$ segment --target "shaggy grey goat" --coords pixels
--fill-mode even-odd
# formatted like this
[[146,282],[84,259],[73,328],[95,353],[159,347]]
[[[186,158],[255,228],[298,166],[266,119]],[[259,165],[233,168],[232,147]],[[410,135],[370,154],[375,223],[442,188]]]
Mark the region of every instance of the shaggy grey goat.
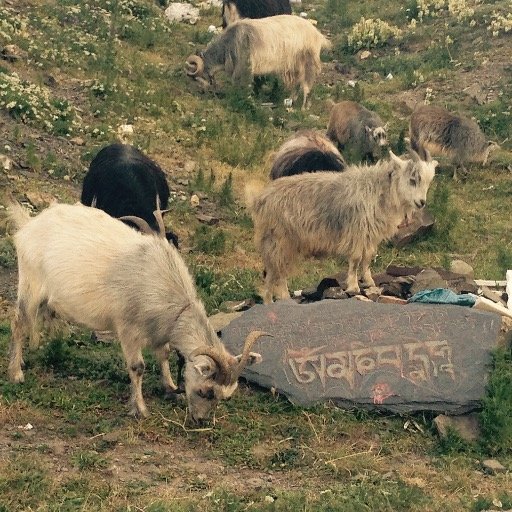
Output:
[[429,105],[422,105],[413,111],[410,121],[410,141],[411,147],[421,154],[424,149],[428,149],[433,155],[448,155],[454,165],[453,178],[457,179],[457,168],[465,172],[464,162],[481,162],[485,166],[491,152],[500,147],[494,142],[488,141],[476,122],[464,116],[452,113],[441,107]]
[[254,76],[275,75],[281,77],[286,87],[292,91],[292,99],[297,100],[299,87],[303,94],[302,108],[305,108],[309,93],[321,68],[320,55],[321,49],[330,47],[330,43],[308,20],[292,15],[281,15],[260,19],[242,19],[232,24],[208,45],[205,51],[197,55],[190,55],[186,62],[187,74],[205,85],[212,82],[214,74],[223,69],[231,79],[233,84],[244,86],[249,84]]
[[300,174],[273,181],[257,194],[249,184],[246,188],[246,199],[254,222],[256,246],[261,252],[265,273],[265,280],[262,296],[265,303],[270,303],[274,297],[278,299],[289,298],[287,278],[298,255],[316,255],[333,254],[347,257],[349,265],[346,289],[349,293],[359,293],[358,270],[360,266],[364,286],[374,285],[369,266],[380,242],[393,236],[404,219],[416,210],[424,207],[428,190],[435,173],[436,162],[426,152],[426,161],[422,161],[416,152],[411,151],[410,159],[405,160],[395,156],[390,150],[390,160],[380,160],[375,166],[350,166],[342,173],[324,172]]
[[305,172],[328,171],[342,171],[346,165],[342,156],[333,143],[322,133],[311,130],[304,130],[298,132],[284,142],[275,155],[270,174],[271,179],[276,179],[285,176],[289,176]]
[[386,125],[382,121],[378,114],[353,101],[343,101],[332,106],[327,132],[327,136],[336,144],[340,150],[348,150],[358,161],[365,160],[375,162],[381,155],[383,147],[387,145]]
[[[160,229],[159,235],[144,235],[98,209],[80,205],[55,204],[32,219],[20,204],[12,201],[8,210],[18,229],[15,237],[19,274],[18,297],[11,326],[12,335],[8,371],[10,382],[19,383],[24,381],[22,350],[24,338],[29,337],[31,347],[39,345],[39,320],[55,316],[97,330],[113,330],[120,342],[131,381],[131,414],[143,416],[148,415],[142,392],[142,378],[145,366],[141,351],[145,347],[151,348],[160,364],[165,391],[172,393],[176,388],[170,373],[168,357],[171,349],[175,349],[185,357],[185,390],[190,415],[193,421],[205,420],[215,408],[219,400],[229,398],[236,389],[238,376],[246,365],[260,362],[261,356],[250,351],[251,346],[262,333],[253,331],[248,337],[242,354],[235,357],[228,352],[210,325],[203,305],[199,299],[187,268],[176,248],[165,240],[163,220],[159,211],[155,212]],[[147,223],[140,219],[140,227],[152,232]],[[130,217],[136,223],[137,217]]]

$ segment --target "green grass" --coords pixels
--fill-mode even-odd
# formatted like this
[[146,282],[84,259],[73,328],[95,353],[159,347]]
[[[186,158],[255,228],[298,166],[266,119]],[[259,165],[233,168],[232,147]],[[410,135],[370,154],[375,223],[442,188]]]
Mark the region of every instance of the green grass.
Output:
[[[304,128],[325,130],[329,114],[325,99],[360,101],[387,120],[393,150],[404,151],[410,109],[431,91],[435,102],[475,117],[488,137],[503,145],[486,168],[471,163],[464,181],[452,182],[450,162],[443,158],[428,200],[437,222],[430,235],[399,250],[382,243],[371,269],[378,273],[389,264],[447,266],[454,254],[472,264],[477,278],[503,278],[512,261],[510,237],[512,157],[510,63],[502,63],[509,36],[492,37],[486,29],[494,11],[506,14],[510,6],[503,0],[476,4],[475,27],[446,13],[411,27],[409,22],[418,15],[416,1],[384,0],[378,4],[343,0],[304,0],[301,6],[333,42],[333,50],[322,53],[323,71],[312,92],[310,111],[286,110],[282,101],[290,95],[278,78],[257,79],[243,88],[233,86],[222,72],[216,79],[216,89],[204,91],[184,74],[185,57],[206,47],[213,36],[206,27],[221,23],[218,9],[202,9],[198,24],[168,23],[161,14],[168,0],[62,0],[48,1],[22,0],[0,7],[0,46],[15,44],[28,55],[22,62],[1,61],[0,70],[9,101],[20,101],[17,110],[0,105],[4,131],[1,151],[21,165],[0,174],[0,180],[21,196],[27,190],[45,191],[69,203],[77,200],[83,174],[98,149],[115,140],[119,124],[134,124],[133,142],[165,167],[171,187],[188,198],[172,202],[168,221],[190,252],[184,254],[208,313],[216,313],[224,301],[258,298],[262,269],[252,241],[253,223],[240,201],[246,181],[267,178],[272,152],[293,133]],[[493,456],[512,469],[510,351],[496,352],[481,415],[482,440],[470,446],[454,433],[440,441],[427,414],[408,417],[340,409],[328,403],[302,409],[266,390],[242,384],[231,400],[218,405],[214,422],[198,432],[188,423],[185,402],[164,399],[157,362],[147,350],[143,390],[151,416],[143,421],[128,417],[129,380],[119,344],[92,341],[90,334],[75,327],[65,333],[48,336],[41,349],[25,352],[26,382],[18,386],[5,381],[9,327],[0,322],[0,512],[20,510],[105,512],[132,511],[250,511],[483,510],[512,507],[509,475],[481,475],[481,458]],[[347,44],[348,33],[361,16],[381,19],[404,30],[404,39],[371,49],[371,57],[363,61]],[[303,289],[346,268],[346,262],[330,258],[302,261],[289,281],[290,289]],[[222,220],[214,227],[200,225],[188,197],[194,192],[206,193],[207,203]],[[15,267],[15,254],[10,237],[0,237],[0,267],[6,277]],[[472,82],[481,83],[492,99],[479,105],[462,90]],[[23,88],[35,85],[37,101],[8,81],[17,72]],[[44,106],[42,120],[32,114],[35,104]],[[192,159],[196,170],[186,176],[183,167]],[[423,429],[403,428],[409,418]],[[180,177],[189,180],[184,188],[178,185]],[[33,430],[18,428],[31,422]]]

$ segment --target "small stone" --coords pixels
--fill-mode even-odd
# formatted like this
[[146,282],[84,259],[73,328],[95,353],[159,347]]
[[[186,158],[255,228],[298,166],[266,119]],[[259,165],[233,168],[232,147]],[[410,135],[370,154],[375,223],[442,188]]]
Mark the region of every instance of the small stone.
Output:
[[425,269],[420,272],[416,277],[415,281],[410,290],[413,295],[418,292],[429,289],[444,288],[448,288],[447,282],[443,279],[441,277],[438,272],[432,269]]
[[217,332],[222,331],[229,323],[242,315],[242,311],[236,312],[227,313],[221,312],[216,314],[209,317],[209,322],[214,331]]
[[[188,160],[184,165],[184,171],[188,173],[193,173],[196,167],[196,162],[191,160]],[[178,180],[178,183],[185,185],[188,185],[188,180]],[[186,181],[186,183],[181,183],[181,181]]]
[[405,305],[407,304],[407,300],[399,298],[399,297],[383,295],[380,295],[377,300],[378,303],[389,304]]
[[74,137],[70,139],[70,141],[71,143],[78,146],[85,146],[85,141],[83,138],[79,137]]
[[478,416],[477,414],[466,414],[468,415],[456,416],[439,415],[434,420],[435,425],[441,438],[446,438],[450,429],[454,430],[461,438],[468,442],[476,442],[480,435],[480,428]]
[[322,298],[325,299],[346,299],[349,297],[347,293],[340,287],[330,287],[326,289],[323,292]]
[[4,171],[10,171],[12,168],[12,160],[8,157],[5,155],[0,154],[0,165]]
[[25,195],[27,199],[34,208],[45,208],[57,200],[50,194],[43,192],[27,192]]
[[374,286],[371,286],[364,290],[364,293],[367,298],[373,301],[377,301],[379,297],[382,293],[382,288]]
[[224,312],[232,312],[245,311],[251,307],[255,304],[254,300],[250,299],[245,299],[241,301],[225,301],[220,305],[219,309]]
[[200,201],[199,197],[195,194],[193,194],[190,199],[190,203],[192,207],[196,207],[199,206],[200,202]]
[[268,495],[266,495],[264,499],[265,503],[273,503],[275,500],[272,496]]
[[493,474],[503,473],[507,471],[507,470],[500,462],[495,459],[487,459],[482,461],[482,465],[484,470],[488,473]]
[[206,215],[200,213],[196,215],[196,219],[200,222],[207,225],[213,225],[218,224],[220,219],[216,217],[210,216],[212,215]]
[[450,271],[454,273],[461,274],[461,275],[469,277],[470,279],[474,279],[474,271],[472,267],[464,261],[460,260],[453,260],[450,265]]
[[364,60],[368,59],[371,55],[371,52],[367,50],[366,50],[359,52],[359,58],[360,60]]

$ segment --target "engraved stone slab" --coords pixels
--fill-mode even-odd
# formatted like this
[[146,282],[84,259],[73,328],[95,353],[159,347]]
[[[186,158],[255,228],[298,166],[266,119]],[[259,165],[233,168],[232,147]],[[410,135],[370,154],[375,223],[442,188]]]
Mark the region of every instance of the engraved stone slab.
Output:
[[275,337],[261,337],[252,349],[261,353],[264,362],[246,369],[243,375],[249,380],[265,387],[272,387],[287,396],[292,403],[305,406],[329,399],[344,407],[360,406],[402,412],[425,410],[458,414],[475,409],[484,396],[491,351],[497,346],[501,320],[497,315],[460,306],[420,304],[397,305],[347,300],[298,304],[290,300],[267,305],[258,305],[245,312],[222,330],[222,340],[233,353],[240,353],[245,336],[252,330],[264,330]]

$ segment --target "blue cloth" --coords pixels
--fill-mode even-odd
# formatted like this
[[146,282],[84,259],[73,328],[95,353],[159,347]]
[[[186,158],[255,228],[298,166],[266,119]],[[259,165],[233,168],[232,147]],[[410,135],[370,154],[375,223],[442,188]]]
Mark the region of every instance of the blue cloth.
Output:
[[447,304],[451,304],[472,307],[476,301],[476,297],[469,294],[457,294],[450,289],[440,288],[429,289],[418,292],[408,299],[408,302],[428,303]]

